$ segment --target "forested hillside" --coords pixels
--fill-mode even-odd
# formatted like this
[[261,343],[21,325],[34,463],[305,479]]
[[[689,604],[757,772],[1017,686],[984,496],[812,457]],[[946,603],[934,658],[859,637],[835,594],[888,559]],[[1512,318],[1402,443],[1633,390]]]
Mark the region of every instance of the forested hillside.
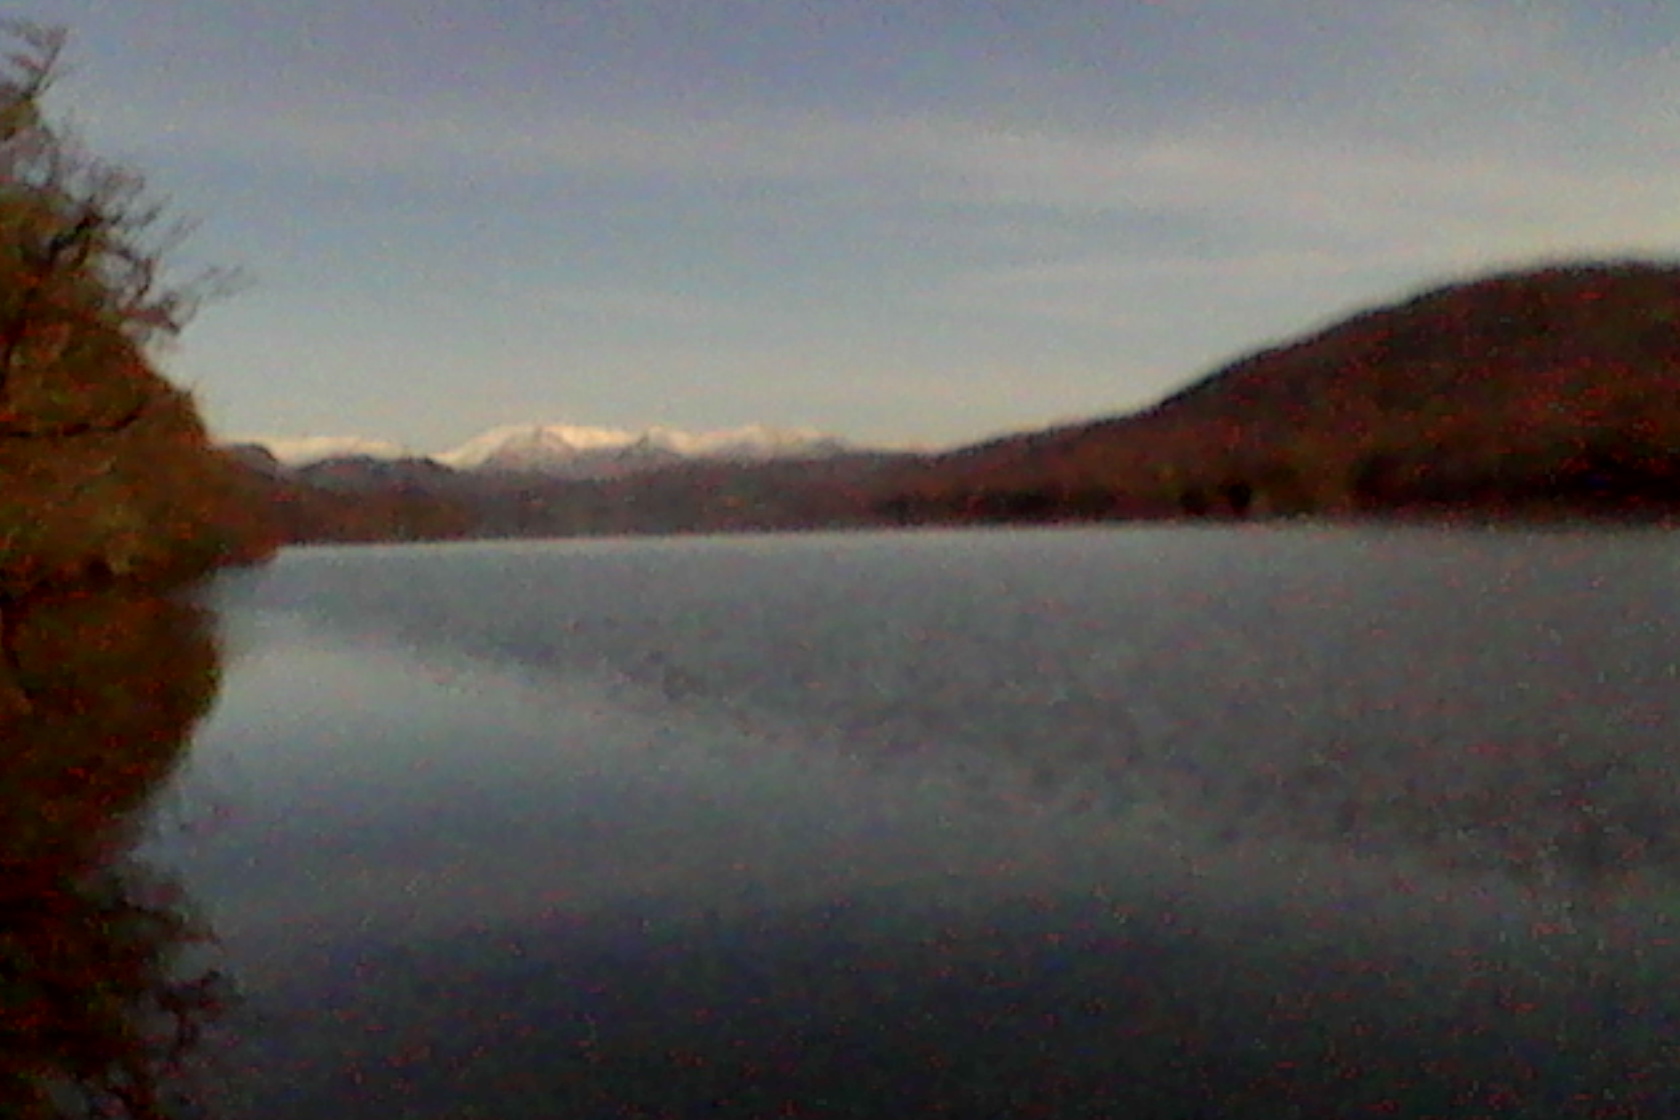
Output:
[[1454,284],[1354,316],[1325,329],[1233,362],[1139,413],[989,442],[926,460],[890,481],[877,508],[895,519],[911,521],[1440,513],[1496,517],[1656,517],[1680,511],[1680,265],[1622,260],[1549,266]]

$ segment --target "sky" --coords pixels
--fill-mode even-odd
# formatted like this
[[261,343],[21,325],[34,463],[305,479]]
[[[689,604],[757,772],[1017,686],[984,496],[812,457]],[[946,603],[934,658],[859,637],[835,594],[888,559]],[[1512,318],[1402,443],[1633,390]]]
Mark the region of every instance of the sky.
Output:
[[221,438],[360,435],[439,452],[495,425],[522,422],[706,430],[756,424],[817,429],[862,443],[935,447],[1136,409],[1243,353],[1414,291],[1501,268],[1575,257],[1667,257],[1680,249],[1680,6],[1665,0],[383,0],[229,4],[224,0],[51,0],[27,16],[71,30],[69,70],[48,104],[100,154],[130,162],[197,228],[178,263],[239,266],[244,290],[204,310],[158,364],[194,393]]

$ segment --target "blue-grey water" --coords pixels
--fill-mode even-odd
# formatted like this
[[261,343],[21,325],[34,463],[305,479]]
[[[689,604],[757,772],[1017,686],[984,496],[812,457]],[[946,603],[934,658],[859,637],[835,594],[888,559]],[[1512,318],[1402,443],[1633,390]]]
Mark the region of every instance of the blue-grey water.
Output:
[[1676,743],[1680,540],[1665,532],[1119,528],[1102,530],[818,535],[301,550],[215,587],[229,661],[221,700],[157,812],[147,856],[176,874],[223,941],[219,953],[246,997],[207,1053],[219,1114],[236,1117],[1023,1116],[1660,1116],[1680,1106],[1675,1049],[1680,813]]

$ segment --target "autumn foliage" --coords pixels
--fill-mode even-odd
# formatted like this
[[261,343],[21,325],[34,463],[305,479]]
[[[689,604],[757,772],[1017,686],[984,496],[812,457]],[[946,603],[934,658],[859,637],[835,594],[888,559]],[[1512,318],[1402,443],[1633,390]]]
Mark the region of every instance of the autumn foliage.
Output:
[[0,63],[0,594],[13,595],[44,585],[93,578],[175,581],[226,563],[256,559],[272,548],[273,537],[243,478],[226,456],[212,447],[189,396],[160,378],[149,358],[156,344],[176,334],[201,300],[221,290],[227,277],[213,272],[177,281],[167,267],[184,227],[168,222],[137,172],[92,156],[45,115],[41,100],[56,78],[65,39],[62,32],[14,22],[3,25],[13,47]]
[[1454,515],[1497,518],[1666,517],[1680,511],[1680,266],[1660,262],[1615,261],[1543,266],[1437,288],[1233,362],[1140,413],[980,445],[924,462],[892,482],[878,508],[904,520],[1063,520],[1079,518]]

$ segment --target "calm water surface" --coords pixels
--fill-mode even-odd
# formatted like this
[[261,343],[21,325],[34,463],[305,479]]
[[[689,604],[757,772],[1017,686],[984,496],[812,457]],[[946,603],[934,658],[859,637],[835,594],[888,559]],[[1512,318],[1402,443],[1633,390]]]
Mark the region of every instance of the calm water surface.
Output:
[[227,1117],[1028,1116],[1663,1116],[1680,1107],[1671,915],[1680,922],[1680,769],[1675,766],[1680,543],[1672,535],[1279,529],[1125,529],[498,544],[298,551],[216,588],[230,660],[221,700],[156,813],[148,857],[177,876],[215,929],[247,999],[206,1053]]

